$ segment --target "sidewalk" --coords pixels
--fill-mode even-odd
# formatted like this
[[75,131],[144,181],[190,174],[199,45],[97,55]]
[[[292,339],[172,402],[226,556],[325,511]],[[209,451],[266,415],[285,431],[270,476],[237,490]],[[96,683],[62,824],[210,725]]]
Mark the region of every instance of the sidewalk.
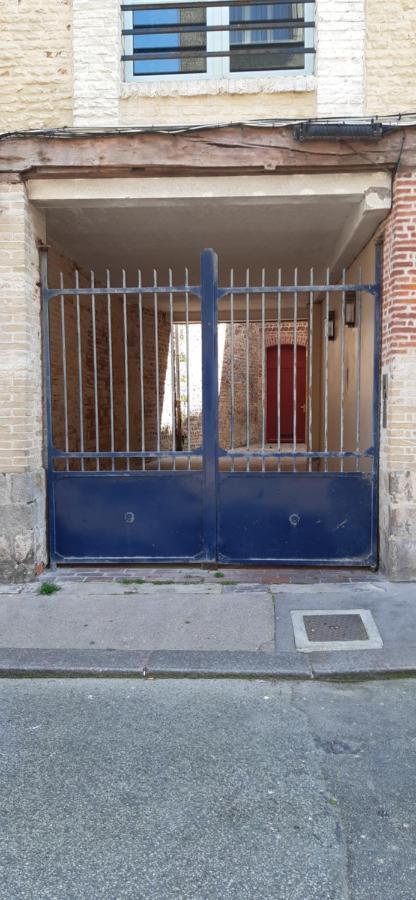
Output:
[[[390,584],[372,573],[325,573],[326,582],[315,580],[323,572],[273,572],[265,570],[227,570],[223,572],[173,569],[118,571],[102,569],[86,574],[84,570],[66,570],[45,574],[38,582],[24,585],[0,585],[0,676],[21,675],[93,676],[128,675],[139,677],[191,676],[195,677],[346,678],[363,678],[416,674],[416,584]],[[379,649],[333,650],[302,652],[296,648],[291,614],[293,610],[319,610],[330,611],[365,610],[371,613],[384,645]],[[48,595],[38,594],[43,584],[56,584],[60,590]],[[268,584],[254,578],[268,578]]]

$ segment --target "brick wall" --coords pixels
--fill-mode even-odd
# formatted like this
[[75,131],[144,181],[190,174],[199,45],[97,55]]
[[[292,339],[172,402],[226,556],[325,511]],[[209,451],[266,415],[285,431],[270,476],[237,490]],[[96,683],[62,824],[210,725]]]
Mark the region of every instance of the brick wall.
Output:
[[43,429],[42,414],[42,390],[39,287],[37,239],[44,239],[44,223],[42,215],[34,210],[28,202],[24,185],[1,183],[0,188],[0,578],[22,578],[32,575],[36,566],[44,564],[46,556],[44,472],[42,466]]
[[118,0],[72,0],[74,37],[73,48],[74,78],[74,126],[100,125],[118,125],[121,66],[121,7]]
[[[231,447],[231,374],[232,348],[234,363],[234,447],[245,446],[247,438],[246,396],[247,392],[247,366],[246,362],[247,328],[244,323],[234,323],[233,343],[231,337],[231,324],[220,323],[218,327],[218,346],[219,366],[218,377],[219,399],[219,444],[225,448]],[[252,322],[249,329],[249,394],[250,416],[250,441],[252,445],[260,444],[262,437],[262,363],[261,356],[262,334],[261,325]],[[191,325],[189,364],[190,376],[190,444],[193,449],[202,444],[202,398],[200,325]],[[185,449],[187,445],[186,383],[185,329],[181,330],[180,348],[182,360],[180,368],[181,372],[182,431]],[[278,330],[276,324],[268,324],[265,328],[265,348],[278,344]],[[293,344],[293,324],[284,320],[281,324],[281,344]],[[306,347],[308,343],[308,324],[299,320],[297,328],[297,345]],[[267,390],[267,373],[265,360],[264,383],[265,395]]]
[[[95,298],[95,343],[94,338],[93,305],[91,296],[80,296],[79,301],[79,333],[77,322],[77,300],[75,296],[67,296],[62,304],[59,296],[50,302],[51,370],[53,433],[55,447],[65,450],[65,399],[67,407],[68,450],[81,451],[81,409],[84,452],[111,451],[113,426],[114,451],[141,450],[142,418],[140,379],[140,338],[138,304],[137,297],[126,301],[126,323],[124,323],[124,305],[122,296],[111,295],[109,316],[107,295]],[[157,449],[157,410],[155,324],[154,311],[143,304],[142,320],[144,419],[145,450]],[[170,428],[163,430],[162,414],[165,396],[170,390],[168,363],[170,328],[166,313],[158,313],[159,404],[159,426],[162,448],[170,446]],[[61,284],[61,272],[65,288],[75,285],[76,264],[55,247],[50,247],[48,263],[50,287],[56,288]],[[78,283],[83,287],[90,285],[90,277],[81,270]],[[90,458],[83,463],[86,470],[94,470],[97,462]],[[80,461],[74,460],[69,463],[70,470],[80,469]],[[126,469],[125,460],[116,460],[115,469]],[[112,468],[109,460],[100,463],[101,470]],[[55,468],[65,469],[64,461],[58,461]],[[65,330],[65,345],[63,345],[62,322]],[[131,461],[131,469],[142,464]],[[66,366],[66,391],[65,395],[64,362]],[[112,392],[113,418],[111,414],[111,388]],[[82,390],[82,406],[80,402],[80,386]]]
[[72,0],[16,0],[0,0],[1,45],[0,76],[0,131],[36,128],[47,128],[72,124]]
[[[249,373],[250,421],[250,441],[252,445],[260,444],[262,439],[262,411],[263,407],[262,386],[262,329],[260,324],[252,324],[249,328],[249,350],[250,354]],[[246,430],[247,426],[246,407],[247,383],[246,349],[247,331],[246,324],[236,324],[234,331],[234,372],[235,392],[234,415],[234,447],[243,446],[247,443]],[[223,360],[220,373],[219,406],[219,437],[221,446],[226,448],[230,446],[231,394],[231,326],[226,326],[226,331]],[[284,321],[281,325],[280,345],[293,345],[294,339],[293,323]],[[278,344],[278,329],[276,324],[267,324],[265,328],[265,349]],[[297,325],[297,346],[308,346],[308,322],[299,321]],[[264,394],[267,399],[267,363],[265,358],[264,363]]]
[[403,580],[416,577],[416,190],[416,173],[404,172],[397,175],[394,186],[393,207],[384,235],[383,358],[382,371],[388,380],[388,397],[386,411],[386,426],[381,429],[381,508],[380,535],[383,564],[390,577]]

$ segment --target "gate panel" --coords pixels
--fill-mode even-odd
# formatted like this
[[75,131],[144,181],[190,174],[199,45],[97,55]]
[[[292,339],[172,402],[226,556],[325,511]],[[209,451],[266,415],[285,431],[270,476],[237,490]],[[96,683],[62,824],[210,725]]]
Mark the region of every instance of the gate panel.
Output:
[[[42,255],[42,282],[46,396],[48,416],[48,456],[50,547],[52,562],[216,561],[280,564],[375,565],[377,558],[377,525],[380,299],[379,284],[347,284],[345,271],[339,281],[311,272],[284,278],[282,272],[254,277],[248,270],[238,277],[232,270],[228,284],[218,288],[216,255],[208,249],[202,253],[201,285],[189,285],[187,271],[181,284],[175,284],[170,269],[166,284],[159,285],[156,271],[150,284],[123,272],[120,284],[113,286],[108,272],[104,282],[76,273],[74,284],[66,288],[62,275],[58,288],[48,286],[46,251]],[[266,366],[270,351],[275,364]],[[282,366],[283,348],[289,363]]]
[[53,499],[55,510],[55,553],[58,560],[110,561],[131,560],[179,561],[199,558],[203,544],[202,475],[197,472],[170,473],[144,474],[131,472],[127,475],[108,475],[103,478],[94,474],[78,475],[59,473],[53,478]]
[[329,561],[334,565],[371,565],[373,561],[372,552],[372,489],[371,476],[358,473],[345,474],[315,473],[311,476],[307,473],[283,473],[277,474],[224,474],[220,476],[219,521],[219,559],[223,562],[242,562],[262,563],[279,561],[283,564],[300,565],[327,565]]
[[[277,563],[301,565],[375,565],[377,558],[378,397],[379,383],[380,301],[377,284],[348,284],[345,270],[339,280],[332,281],[330,270],[316,279],[314,271],[300,273],[296,269],[286,283],[281,270],[269,276],[264,269],[256,281],[249,269],[238,275],[231,269],[228,286],[220,289],[218,321],[224,330],[220,342],[224,346],[219,370],[220,398],[218,470],[218,552],[220,561],[234,563]],[[305,404],[304,364],[305,355],[307,387]],[[272,352],[274,365],[266,364]]]
[[[51,560],[59,562],[90,561],[186,561],[214,558],[216,533],[208,543],[206,457],[203,450],[202,365],[204,350],[200,287],[189,285],[187,271],[180,285],[174,284],[171,270],[165,284],[159,284],[156,271],[150,284],[144,284],[140,270],[134,278],[123,271],[119,284],[113,285],[108,271],[103,285],[92,274],[88,277],[77,272],[72,286],[66,287],[62,274],[58,288],[48,287],[47,256],[44,250],[42,260],[42,278],[45,360],[45,391],[48,408],[49,502]],[[196,351],[196,365],[189,366],[190,344]],[[204,304],[204,316],[213,315],[214,303]]]

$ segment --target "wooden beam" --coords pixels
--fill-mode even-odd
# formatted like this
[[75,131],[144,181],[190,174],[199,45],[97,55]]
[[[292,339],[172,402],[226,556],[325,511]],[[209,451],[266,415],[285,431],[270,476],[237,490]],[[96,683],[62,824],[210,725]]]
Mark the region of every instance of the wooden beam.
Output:
[[402,166],[416,167],[416,128],[408,127],[390,132],[378,140],[318,140],[299,142],[293,137],[293,127],[268,127],[230,126],[223,128],[213,128],[187,131],[182,133],[138,132],[83,134],[72,132],[56,135],[52,133],[5,136],[0,139],[0,177],[17,174],[21,177],[76,177],[136,175],[140,176],[218,174],[235,175],[278,171],[279,173],[329,171],[338,172],[383,169],[393,171],[400,160]]

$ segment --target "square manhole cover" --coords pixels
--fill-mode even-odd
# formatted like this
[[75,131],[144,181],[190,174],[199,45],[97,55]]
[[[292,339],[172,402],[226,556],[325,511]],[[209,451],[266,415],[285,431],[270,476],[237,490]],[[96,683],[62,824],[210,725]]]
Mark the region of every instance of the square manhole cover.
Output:
[[368,640],[368,635],[362,619],[360,615],[346,613],[342,615],[304,615],[303,619],[306,631],[309,641],[318,642],[359,640],[364,641]]
[[380,649],[383,645],[382,639],[370,610],[292,610],[291,612],[296,648],[301,651],[306,652],[329,650]]

